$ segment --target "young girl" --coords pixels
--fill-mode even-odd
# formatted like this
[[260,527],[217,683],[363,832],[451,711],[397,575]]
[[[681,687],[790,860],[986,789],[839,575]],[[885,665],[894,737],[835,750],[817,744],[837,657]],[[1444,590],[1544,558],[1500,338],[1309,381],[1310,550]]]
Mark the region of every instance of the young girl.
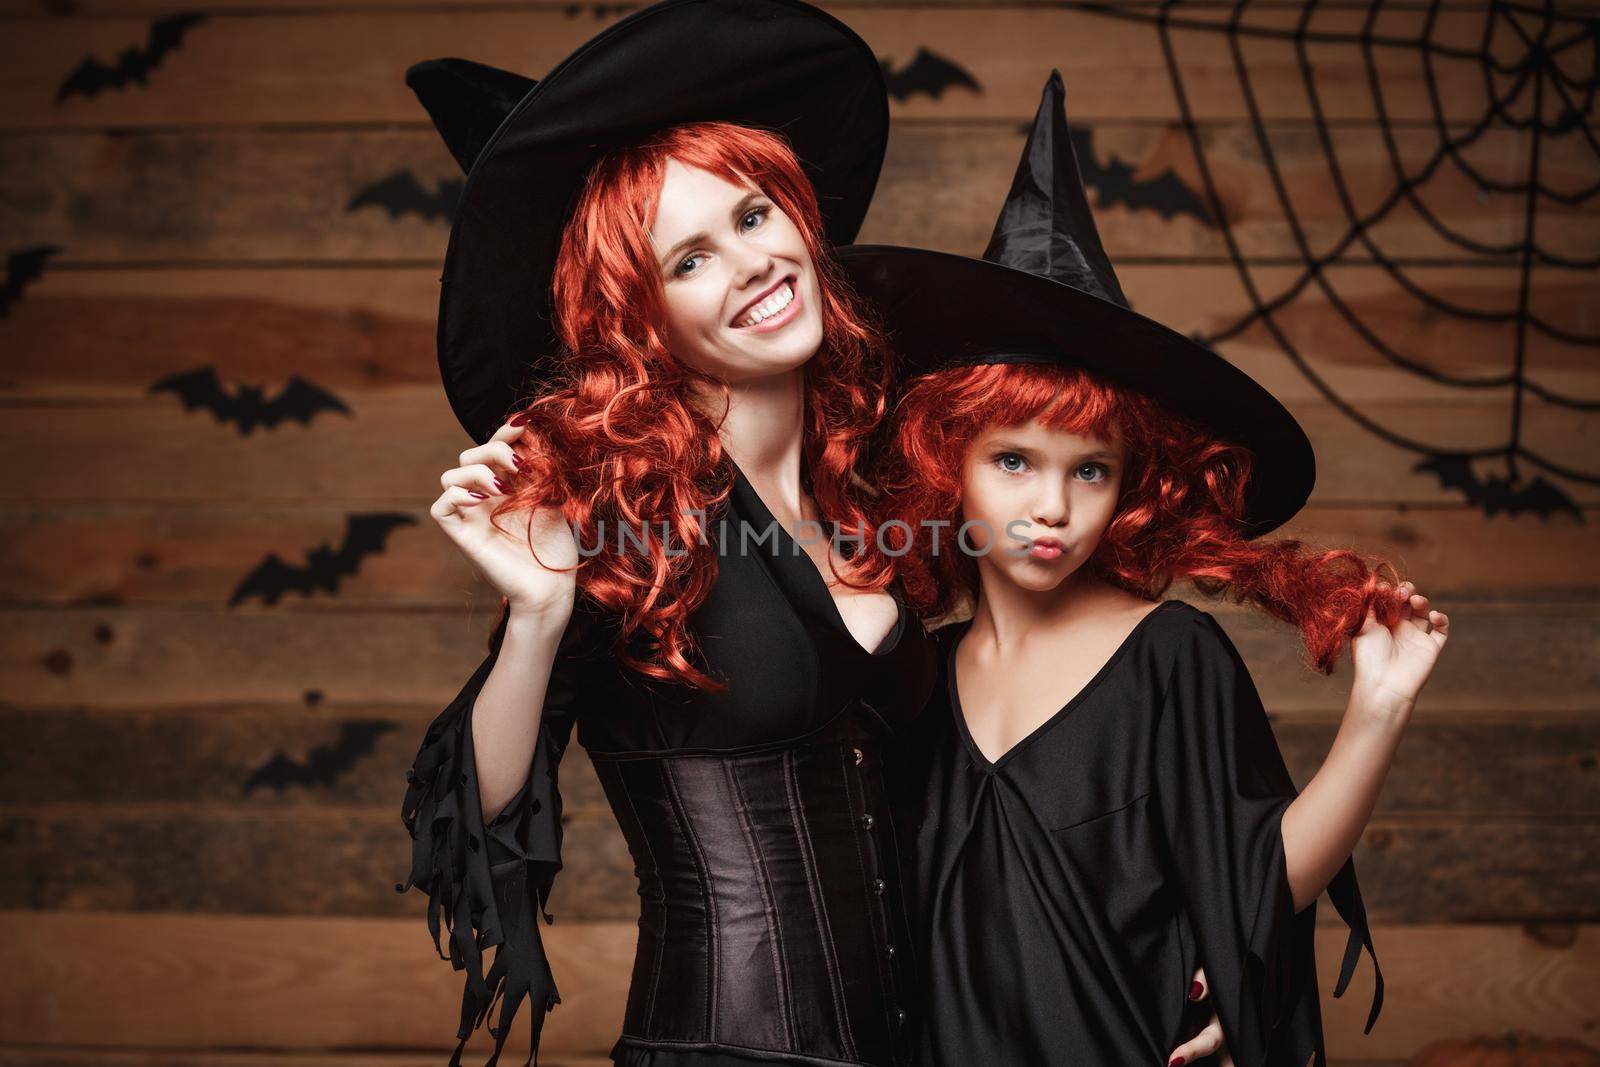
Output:
[[[1303,505],[1315,474],[1309,444],[1283,406],[1222,358],[1129,310],[1094,231],[1061,112],[1059,76],[1051,77],[1014,186],[983,261],[909,249],[857,248],[844,256],[859,286],[882,305],[899,350],[925,370],[899,401],[884,478],[886,527],[899,524],[906,596],[928,617],[972,601],[971,619],[939,631],[941,679],[898,781],[916,834],[912,852],[926,995],[919,1059],[928,1064],[1181,1064],[1226,1047],[1237,1065],[1325,1063],[1314,959],[1314,900],[1327,887],[1352,932],[1336,994],[1342,993],[1369,937],[1351,858],[1418,694],[1448,636],[1448,619],[1412,589],[1350,551],[1316,552],[1293,540],[1258,540]],[[1162,595],[1183,578],[1296,626],[1317,669],[1330,672],[1349,640],[1356,670],[1349,707],[1326,763],[1298,796],[1246,666],[1213,615]],[[1178,998],[1201,965],[1209,981],[1209,1006]],[[1180,1046],[1213,1004],[1220,1024]],[[1369,1029],[1382,1003],[1377,972]]]

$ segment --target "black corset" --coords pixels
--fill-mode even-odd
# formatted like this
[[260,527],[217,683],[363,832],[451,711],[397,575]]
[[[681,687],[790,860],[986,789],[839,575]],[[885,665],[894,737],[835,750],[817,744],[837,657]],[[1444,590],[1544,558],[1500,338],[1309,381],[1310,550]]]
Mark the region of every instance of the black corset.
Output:
[[887,1065],[910,1062],[911,945],[882,776],[881,721],[865,702],[855,701],[821,728],[797,740],[737,750],[589,754],[634,857],[641,901],[640,935],[622,1036],[623,1044],[678,1049],[712,1045],[786,1054],[789,1060]]

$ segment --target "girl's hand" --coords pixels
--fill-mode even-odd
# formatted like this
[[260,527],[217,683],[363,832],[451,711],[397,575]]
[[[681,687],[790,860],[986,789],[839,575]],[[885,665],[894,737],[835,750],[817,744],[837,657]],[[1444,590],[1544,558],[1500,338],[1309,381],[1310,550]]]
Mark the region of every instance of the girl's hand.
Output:
[[1363,696],[1373,708],[1392,713],[1406,713],[1411,710],[1449,636],[1449,618],[1444,612],[1430,611],[1428,598],[1415,592],[1414,584],[1406,580],[1392,593],[1400,602],[1399,616],[1394,626],[1388,627],[1377,621],[1375,612],[1370,608],[1361,629],[1350,645],[1354,670],[1353,693]]
[[[1187,1063],[1193,1063],[1202,1057],[1218,1054],[1220,1067],[1235,1067],[1234,1061],[1226,1048],[1219,1017],[1214,1013],[1206,1027],[1192,1039],[1175,1049],[1168,1056],[1168,1067],[1175,1067]],[[1190,999],[1197,1002],[1205,999],[1210,992],[1202,969],[1196,970],[1191,983]]]
[[521,476],[521,462],[512,447],[525,430],[507,422],[487,442],[460,453],[458,466],[444,472],[440,480],[444,490],[429,512],[475,567],[508,601],[513,613],[528,613],[564,627],[570,616],[575,596],[578,550],[570,528],[559,508],[521,509],[503,514],[498,520],[505,531],[490,523],[490,512]]

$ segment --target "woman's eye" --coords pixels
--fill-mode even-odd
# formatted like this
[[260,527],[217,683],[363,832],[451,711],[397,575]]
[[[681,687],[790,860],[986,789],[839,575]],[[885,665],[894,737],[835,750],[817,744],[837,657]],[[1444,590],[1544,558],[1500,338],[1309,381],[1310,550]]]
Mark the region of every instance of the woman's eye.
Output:
[[995,459],[1001,469],[1009,473],[1017,473],[1026,468],[1026,461],[1020,455],[1013,453],[1003,453]]
[[764,219],[770,208],[766,207],[761,207],[752,210],[745,215],[742,222],[748,224],[752,218],[758,221],[753,225],[747,225],[745,229],[754,229],[755,225],[759,225],[760,220]]
[[700,255],[693,255],[684,258],[678,265],[674,272],[676,276],[681,276],[695,269],[690,264],[696,262],[702,258]]

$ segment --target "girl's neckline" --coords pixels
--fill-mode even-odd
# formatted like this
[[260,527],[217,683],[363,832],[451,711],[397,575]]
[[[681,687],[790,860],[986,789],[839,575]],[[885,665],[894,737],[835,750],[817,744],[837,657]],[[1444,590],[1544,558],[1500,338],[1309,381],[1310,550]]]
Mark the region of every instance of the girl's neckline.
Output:
[[956,649],[972,625],[970,619],[958,624],[959,629],[953,634],[946,651],[946,667],[948,698],[952,716],[971,757],[978,766],[988,772],[998,771],[1015,756],[1083,703],[1134,645],[1151,620],[1173,605],[1185,603],[1179,600],[1164,600],[1144,614],[1092,677],[1057,710],[993,760],[986,756],[971,735],[960,700],[956,664]]
[[849,628],[821,570],[805,550],[778,521],[737,463],[725,452],[725,457],[734,471],[734,489],[743,510],[752,514],[756,522],[764,528],[776,530],[775,541],[778,550],[770,555],[778,565],[803,568],[807,576],[800,580],[811,587],[813,595],[826,602],[823,613],[829,624],[861,654],[873,657],[887,656],[897,647],[906,628],[908,609],[902,598],[891,589],[884,590],[896,601],[897,619],[876,649],[868,649]]

